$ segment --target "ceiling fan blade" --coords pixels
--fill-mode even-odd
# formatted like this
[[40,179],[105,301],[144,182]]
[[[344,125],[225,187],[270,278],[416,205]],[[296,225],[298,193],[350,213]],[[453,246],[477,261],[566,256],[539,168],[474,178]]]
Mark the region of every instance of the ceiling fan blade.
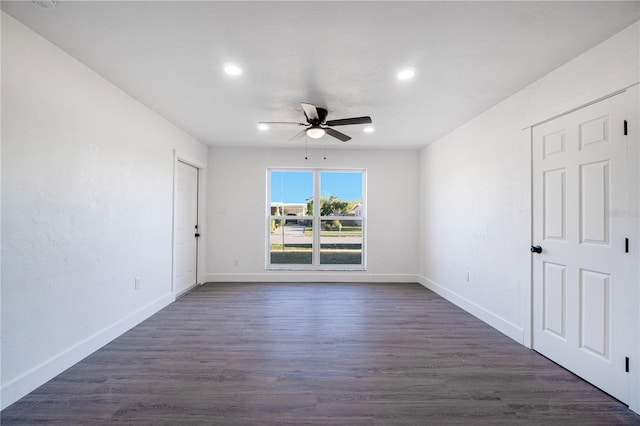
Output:
[[325,130],[327,134],[342,141],[342,142],[346,142],[348,141],[352,138],[345,134],[330,128],[326,128]]
[[310,104],[306,103],[301,103],[304,113],[306,117],[309,122],[317,120],[319,120],[319,117],[318,112],[315,105]]
[[356,124],[368,124],[372,123],[372,119],[368,116],[358,117],[342,119],[330,120],[326,122],[326,125],[331,126],[349,125]]
[[290,139],[289,138],[289,142],[294,142],[302,138],[306,133],[306,129],[304,130],[303,130],[298,133]]
[[308,124],[296,122],[273,122],[261,121],[257,123],[260,124],[265,124],[269,125],[272,124],[292,125],[305,126]]

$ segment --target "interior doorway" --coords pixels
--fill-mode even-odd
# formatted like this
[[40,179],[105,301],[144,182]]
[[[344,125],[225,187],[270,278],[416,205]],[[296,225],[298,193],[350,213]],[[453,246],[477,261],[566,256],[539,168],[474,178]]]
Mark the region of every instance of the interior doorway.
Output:
[[173,292],[177,296],[194,287],[198,281],[198,243],[200,234],[198,229],[199,187],[199,175],[200,171],[197,167],[177,159],[175,169],[174,208],[174,269]]

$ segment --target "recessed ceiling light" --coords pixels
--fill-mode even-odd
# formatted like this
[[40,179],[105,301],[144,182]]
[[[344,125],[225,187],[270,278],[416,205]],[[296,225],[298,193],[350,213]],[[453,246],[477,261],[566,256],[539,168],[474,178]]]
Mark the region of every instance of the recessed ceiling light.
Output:
[[366,133],[373,133],[374,131],[374,127],[370,126],[368,126],[363,129],[363,131]]
[[241,68],[234,64],[229,63],[225,64],[224,64],[223,68],[225,72],[226,73],[233,76],[237,76],[242,74],[242,72]]
[[262,131],[265,131],[269,129],[269,126],[267,124],[263,123],[259,123],[258,125],[258,129]]
[[413,68],[407,68],[400,70],[397,75],[398,80],[407,80],[413,78],[415,75],[415,69]]

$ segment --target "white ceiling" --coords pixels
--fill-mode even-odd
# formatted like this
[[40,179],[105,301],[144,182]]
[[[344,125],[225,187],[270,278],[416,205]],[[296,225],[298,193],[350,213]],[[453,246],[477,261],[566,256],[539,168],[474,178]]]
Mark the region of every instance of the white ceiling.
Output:
[[[327,136],[311,142],[317,146],[363,148],[421,148],[595,45],[640,19],[640,2],[398,2],[237,2],[182,2],[152,1],[134,2],[58,1],[55,8],[45,8],[28,1],[18,2],[2,1],[2,9],[201,141],[211,146],[292,146],[286,141],[300,130],[296,127],[281,127],[262,132],[257,129],[257,121],[304,121],[300,101],[328,107],[330,119],[369,115],[374,119],[375,133],[363,134],[361,125],[336,128],[354,138],[345,144]],[[222,72],[222,63],[235,62],[245,71],[240,77],[232,78]],[[394,75],[403,66],[416,67],[416,77],[410,81],[398,81]]]

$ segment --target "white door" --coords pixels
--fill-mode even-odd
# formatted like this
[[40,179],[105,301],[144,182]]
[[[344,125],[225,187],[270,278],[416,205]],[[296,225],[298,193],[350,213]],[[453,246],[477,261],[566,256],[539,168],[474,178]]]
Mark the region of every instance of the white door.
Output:
[[198,213],[198,169],[178,160],[176,165],[175,188],[175,234],[174,238],[175,244],[174,250],[175,256],[174,294],[179,294],[193,286],[197,283]]
[[629,314],[634,308],[630,305],[631,287],[629,272],[629,255],[626,251],[626,238],[631,237],[629,223],[621,212],[629,211],[629,195],[628,168],[636,163],[627,156],[627,137],[625,133],[625,120],[636,119],[627,115],[630,96],[635,96],[625,92],[535,127],[533,131],[533,226],[534,244],[541,247],[541,253],[533,255],[533,348],[623,402],[628,401],[629,391],[628,357],[633,349],[627,343],[633,326],[629,327]]

